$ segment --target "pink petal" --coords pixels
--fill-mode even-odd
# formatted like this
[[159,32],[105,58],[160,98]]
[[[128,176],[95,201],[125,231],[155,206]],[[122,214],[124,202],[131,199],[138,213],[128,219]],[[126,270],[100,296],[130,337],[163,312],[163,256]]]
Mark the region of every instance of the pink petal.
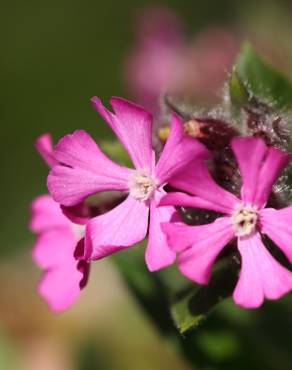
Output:
[[292,261],[292,206],[291,206],[278,210],[270,208],[261,209],[260,214],[261,232],[267,235],[283,252],[292,264]]
[[169,243],[173,250],[181,252],[178,259],[179,270],[188,278],[200,284],[207,284],[210,278],[212,267],[217,257],[221,251],[234,237],[234,231],[230,223],[230,217],[221,217],[211,224],[199,226],[189,226],[180,224],[163,224],[163,229],[167,234]]
[[184,193],[176,192],[172,192],[167,194],[161,199],[159,206],[181,206],[195,208],[205,209],[212,210],[218,212],[222,212],[222,207],[217,207],[217,205],[213,203],[196,196],[191,196]]
[[[68,260],[74,261],[74,251],[77,243],[82,237],[82,235],[78,235],[74,229],[77,225],[75,225],[64,216],[58,203],[57,203],[48,195],[42,195],[35,199],[32,204],[32,211],[31,230],[38,234],[37,240],[33,249],[33,257],[36,263],[42,268],[52,268],[61,265]],[[78,226],[78,227],[85,228],[82,226]]]
[[287,165],[289,163],[290,157],[289,153],[286,153],[276,148],[272,147],[267,150],[266,157],[259,174],[254,202],[259,208],[265,205],[272,190],[274,184],[280,175],[283,170]]
[[50,229],[54,227],[66,226],[68,225],[68,221],[65,216],[61,213],[60,205],[54,201],[50,195],[42,195],[36,198],[35,198],[31,205],[32,218],[30,224],[30,229],[35,232],[41,232]]
[[53,167],[57,162],[54,157],[53,152],[53,144],[52,139],[50,134],[46,133],[41,136],[37,138],[35,142],[35,146],[37,150],[43,159],[47,164],[49,167]]
[[268,148],[263,140],[259,138],[249,137],[238,137],[233,139],[231,145],[237,159],[239,165],[242,178],[242,200],[246,203],[250,203],[258,206],[259,208],[265,205],[272,190],[273,185],[281,173],[283,169],[289,162],[289,154],[272,147]]
[[105,156],[88,134],[81,130],[77,130],[73,134],[64,136],[57,145],[54,152],[56,158],[63,166],[59,165],[55,166],[51,171],[48,177],[48,187],[53,198],[59,203],[66,206],[71,206],[80,203],[88,196],[100,191],[111,190],[117,190],[126,191],[128,188],[128,179],[132,170],[118,165]]
[[178,263],[181,273],[190,279],[200,284],[207,284],[209,281],[213,264],[221,251],[234,237],[234,232],[232,226],[231,228],[229,218],[218,218],[213,224],[200,226],[197,227],[202,229],[197,231],[198,233],[197,239],[191,248],[181,253],[178,259]]
[[249,203],[253,204],[254,199],[258,183],[258,178],[261,167],[264,159],[267,152],[267,147],[262,139],[253,137],[239,137],[232,139],[231,146],[233,151],[235,155],[240,169],[242,180],[242,199],[245,203]]
[[202,161],[198,160],[192,162],[189,166],[172,178],[169,182],[171,186],[197,196],[201,198],[209,203],[214,205],[208,209],[215,209],[220,212],[228,214],[232,213],[236,205],[241,202],[236,196],[219,186],[212,178],[205,164]]
[[190,248],[196,240],[197,236],[197,226],[189,226],[182,222],[168,222],[164,223],[161,223],[161,227],[162,231],[166,234],[168,243],[171,249],[175,252],[182,252],[188,248]]
[[84,244],[84,240],[78,241],[71,228],[56,228],[41,234],[36,243],[33,252],[33,257],[38,266],[45,269],[43,276],[39,284],[38,291],[41,296],[45,299],[53,311],[59,312],[66,309],[76,300],[80,293],[80,291],[85,285],[87,281],[89,269],[89,265],[83,260],[76,260],[74,254],[77,245]]
[[114,111],[114,114],[105,108],[100,99],[94,96],[91,100],[94,107],[97,111],[110,126],[117,136],[128,152],[136,168],[143,169],[151,169],[154,159],[152,148],[152,123],[153,119],[151,114],[146,111],[141,107],[118,97],[112,97],[110,102]]
[[175,217],[178,219],[178,215],[174,207],[158,207],[158,203],[165,193],[164,191],[157,192],[155,194],[155,199],[151,200],[150,211],[150,217],[149,234],[148,241],[146,249],[145,258],[147,267],[151,271],[155,271],[167,266],[171,265],[174,261],[176,257],[176,253],[171,250],[168,245],[167,238],[161,227],[161,222],[168,222]]
[[67,260],[74,260],[73,256],[76,245],[78,240],[74,234],[73,229],[69,226],[65,226],[61,227],[57,227],[48,231],[41,233],[37,239],[32,252],[33,258],[36,263],[40,267],[44,269],[56,267],[62,265],[63,263],[67,263]]
[[233,296],[235,303],[246,308],[255,308],[260,306],[266,298],[275,300],[287,293],[292,289],[292,273],[279,264],[271,255],[263,244],[259,233],[257,233],[252,236],[238,239],[238,246],[242,260],[242,265],[239,280],[234,291]]
[[87,263],[81,260],[83,256],[74,257],[76,246],[83,250],[84,240],[74,230],[75,225],[68,220],[63,214],[59,205],[48,195],[44,195],[35,199],[32,205],[32,214],[31,229],[35,232],[39,234],[33,249],[32,254],[34,260],[39,267],[45,270],[38,289],[40,294],[47,302],[54,311],[60,311],[66,309],[69,305],[73,303],[79,294],[81,288],[86,284],[89,267]]
[[81,289],[80,287],[80,283],[83,277],[83,273],[77,269],[77,265],[75,260],[75,263],[69,263],[61,268],[46,271],[44,275],[39,284],[38,289],[39,294],[46,300],[50,307],[53,311],[58,312],[65,310],[74,303],[80,294]]
[[172,114],[171,129],[170,134],[157,164],[156,169],[156,175],[160,182],[164,183],[173,176],[185,167],[195,158],[205,159],[209,158],[210,154],[203,144],[196,140],[185,135],[183,131],[183,124],[180,118],[174,113]]
[[121,249],[127,248],[137,243],[145,238],[148,226],[148,221],[149,207],[147,203],[137,200],[130,196],[126,200],[112,210],[104,214],[91,219],[87,225],[88,232],[90,236],[92,244],[92,249],[85,247],[85,258],[93,260],[102,258],[115,252]]
[[[52,310],[56,312],[63,311],[73,304],[80,294],[80,292],[85,286],[87,282],[89,271],[89,264],[82,259],[84,252],[84,245],[85,241],[83,237],[76,245],[76,241],[67,244],[68,248],[60,241],[52,245],[59,256],[59,261],[53,265],[49,266],[43,275],[38,287],[39,294],[44,298]],[[65,252],[61,258],[61,256],[56,247],[58,243],[62,243],[62,248]]]

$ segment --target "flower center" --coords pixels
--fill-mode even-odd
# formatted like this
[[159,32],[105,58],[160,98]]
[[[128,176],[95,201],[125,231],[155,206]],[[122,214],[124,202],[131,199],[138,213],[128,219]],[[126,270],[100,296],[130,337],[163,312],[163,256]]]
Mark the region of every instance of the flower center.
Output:
[[257,222],[258,219],[257,208],[251,205],[249,206],[241,206],[237,209],[235,211],[232,216],[232,223],[235,229],[237,237],[238,236],[246,236],[251,234],[255,229]]
[[157,187],[157,183],[155,179],[149,175],[148,171],[143,169],[139,170],[136,170],[131,176],[128,184],[131,196],[138,200],[144,201],[150,198],[153,194]]

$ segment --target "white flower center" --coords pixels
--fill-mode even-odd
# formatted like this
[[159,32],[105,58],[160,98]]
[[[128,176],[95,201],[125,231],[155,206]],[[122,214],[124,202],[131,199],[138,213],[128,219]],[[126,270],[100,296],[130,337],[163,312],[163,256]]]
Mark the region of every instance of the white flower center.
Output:
[[240,237],[241,236],[247,236],[249,235],[255,230],[258,218],[258,211],[256,207],[251,205],[240,205],[234,212],[232,216],[232,223],[234,228],[236,232],[236,236]]
[[71,226],[74,234],[78,240],[82,239],[85,235],[85,225],[76,224],[72,222],[71,221]]
[[130,194],[133,197],[138,200],[144,201],[150,198],[151,198],[157,187],[157,183],[156,179],[150,176],[148,171],[143,169],[141,169],[134,171],[134,172],[129,179],[128,186],[129,186]]

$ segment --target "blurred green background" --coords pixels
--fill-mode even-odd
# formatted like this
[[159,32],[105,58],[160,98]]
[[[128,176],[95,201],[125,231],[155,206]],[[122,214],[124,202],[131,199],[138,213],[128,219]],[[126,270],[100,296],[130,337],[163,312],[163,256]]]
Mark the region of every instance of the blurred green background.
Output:
[[[102,262],[94,271],[89,288],[72,310],[58,317],[51,314],[34,292],[39,273],[29,258],[34,237],[28,232],[29,204],[34,197],[46,191],[45,181],[47,170],[34,149],[33,142],[42,132],[51,132],[55,141],[61,136],[78,128],[86,129],[99,141],[112,139],[111,134],[90,106],[90,96],[97,95],[106,100],[112,95],[130,96],[123,75],[123,66],[134,40],[134,22],[136,11],[145,6],[158,5],[156,1],[125,0],[121,2],[112,0],[102,1],[75,0],[27,1],[15,0],[1,3],[0,20],[1,55],[0,62],[0,91],[1,159],[0,282],[0,369],[83,370],[99,369],[106,370],[186,369],[191,368],[183,360],[173,355],[170,344],[163,343],[155,329],[138,307],[114,270],[107,262]],[[213,315],[208,324],[202,326],[194,340],[194,355],[199,369],[240,369],[244,358],[249,359],[247,368],[286,370],[292,369],[291,339],[292,335],[291,300],[287,299],[278,304],[267,305],[256,313],[243,312],[228,302]],[[160,3],[173,9],[182,17],[190,37],[207,27],[221,26],[236,31],[244,38],[262,37],[277,49],[279,63],[292,75],[292,5],[290,1],[170,0]],[[273,354],[266,358],[265,348]],[[268,342],[272,336],[277,342]]]

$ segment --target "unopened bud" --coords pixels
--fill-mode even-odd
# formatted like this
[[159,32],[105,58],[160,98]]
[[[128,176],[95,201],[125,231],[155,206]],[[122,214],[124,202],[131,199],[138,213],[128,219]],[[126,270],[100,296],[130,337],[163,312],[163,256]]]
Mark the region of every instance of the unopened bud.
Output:
[[201,128],[202,124],[194,119],[184,123],[184,126],[183,124],[185,134],[195,138],[203,138],[204,136],[203,131],[202,133]]
[[167,126],[160,128],[158,131],[158,136],[161,141],[164,142],[167,140],[170,132],[170,127],[168,126]]

